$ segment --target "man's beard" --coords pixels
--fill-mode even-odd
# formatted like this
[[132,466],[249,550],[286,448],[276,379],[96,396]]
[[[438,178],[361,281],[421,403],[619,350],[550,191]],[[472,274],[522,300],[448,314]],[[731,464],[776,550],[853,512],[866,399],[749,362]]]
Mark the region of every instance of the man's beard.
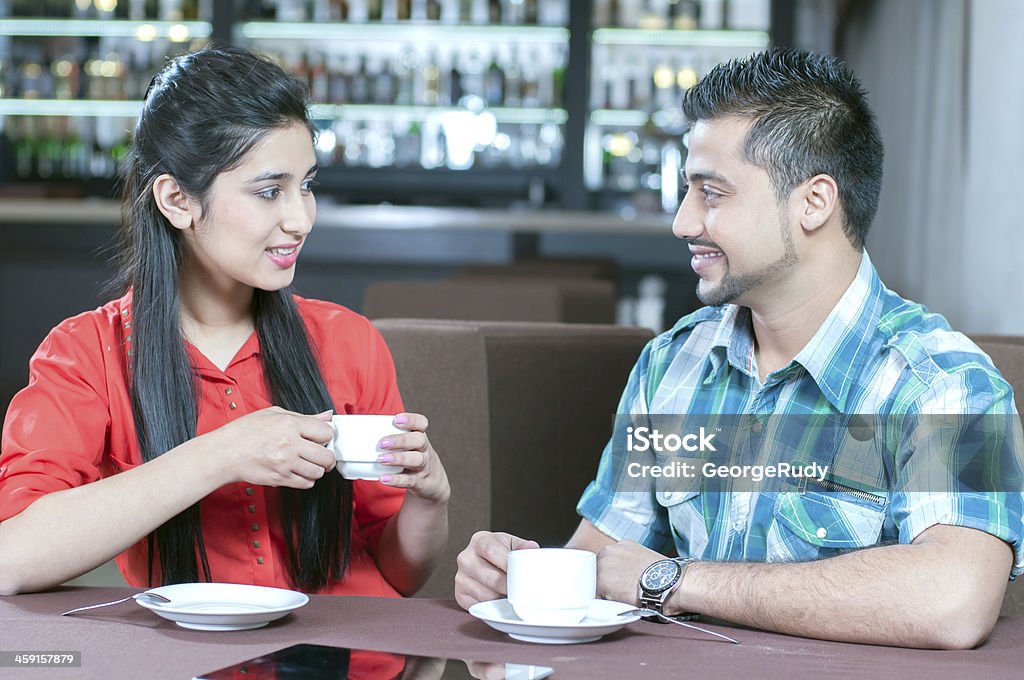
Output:
[[699,281],[696,293],[698,298],[706,306],[717,306],[731,303],[740,296],[760,286],[800,261],[797,254],[791,233],[783,227],[781,231],[785,250],[781,257],[754,272],[749,272],[733,276],[727,271],[720,283],[708,290],[702,292]]

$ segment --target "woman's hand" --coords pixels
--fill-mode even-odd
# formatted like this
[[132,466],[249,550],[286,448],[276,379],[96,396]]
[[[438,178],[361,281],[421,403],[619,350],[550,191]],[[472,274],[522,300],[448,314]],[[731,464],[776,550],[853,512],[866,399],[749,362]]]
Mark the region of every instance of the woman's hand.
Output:
[[212,452],[224,461],[225,483],[244,481],[249,484],[302,489],[310,489],[318,479],[334,468],[336,463],[333,452],[324,446],[335,436],[331,422],[332,412],[328,411],[317,415],[302,415],[274,406],[241,417],[197,439],[208,441]]
[[380,482],[389,486],[408,489],[414,495],[424,500],[446,504],[450,496],[450,487],[444,467],[429,441],[426,434],[428,421],[425,416],[413,413],[403,413],[397,415],[393,421],[395,426],[408,432],[404,434],[388,436],[380,441],[378,447],[387,451],[378,456],[379,463],[404,467],[403,473],[381,476]]

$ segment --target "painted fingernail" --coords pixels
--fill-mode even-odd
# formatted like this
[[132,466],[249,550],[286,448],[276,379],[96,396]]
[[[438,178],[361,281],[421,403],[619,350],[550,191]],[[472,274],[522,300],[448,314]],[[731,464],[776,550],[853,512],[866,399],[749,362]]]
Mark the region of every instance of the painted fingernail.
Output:
[[391,463],[395,458],[390,454],[383,454],[378,456],[377,461],[381,463]]
[[404,415],[399,415],[395,417],[394,422],[397,425],[401,425],[406,424],[408,420],[406,416]]
[[379,443],[380,448],[389,449],[394,445],[394,439],[387,439],[381,440],[380,445]]
[[389,483],[392,481],[392,477],[389,475],[382,475],[379,480],[383,483]]

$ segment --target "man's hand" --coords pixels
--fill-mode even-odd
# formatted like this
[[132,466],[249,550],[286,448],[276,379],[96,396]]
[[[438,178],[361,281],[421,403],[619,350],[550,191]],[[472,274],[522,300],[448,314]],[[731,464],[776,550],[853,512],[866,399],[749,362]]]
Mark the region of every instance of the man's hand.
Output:
[[597,559],[597,596],[600,598],[639,606],[638,585],[640,577],[644,570],[653,563],[666,557],[639,544],[631,541],[622,541],[610,544],[600,549]]
[[474,534],[467,548],[460,553],[457,559],[458,569],[455,580],[455,599],[459,605],[468,610],[474,603],[504,598],[507,593],[507,556],[512,550],[539,548],[537,542],[525,540],[509,534],[481,531]]

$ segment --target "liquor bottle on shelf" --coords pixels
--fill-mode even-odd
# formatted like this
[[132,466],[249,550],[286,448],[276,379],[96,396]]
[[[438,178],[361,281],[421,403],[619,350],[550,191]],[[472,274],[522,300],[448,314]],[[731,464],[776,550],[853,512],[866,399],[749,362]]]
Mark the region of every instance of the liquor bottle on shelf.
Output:
[[416,88],[415,83],[416,79],[422,77],[419,67],[418,55],[410,45],[402,51],[394,61],[395,90],[394,103],[401,106],[413,105]]
[[485,101],[490,106],[501,106],[506,102],[505,87],[505,74],[498,62],[498,54],[496,50],[493,54],[485,76]]
[[352,103],[359,104],[366,104],[370,102],[371,97],[370,86],[371,73],[368,69],[368,59],[364,56],[358,56],[356,62],[357,66],[352,78],[352,83],[350,93]]
[[445,24],[449,24],[453,25],[461,23],[461,9],[459,0],[441,0],[440,5],[440,21]]
[[347,21],[351,23],[365,23],[369,21],[370,17],[369,13],[368,0],[348,0],[348,4]]
[[668,4],[668,23],[673,29],[680,30],[696,30],[700,24],[700,17],[702,9],[701,3],[696,0],[678,0],[680,1]]

